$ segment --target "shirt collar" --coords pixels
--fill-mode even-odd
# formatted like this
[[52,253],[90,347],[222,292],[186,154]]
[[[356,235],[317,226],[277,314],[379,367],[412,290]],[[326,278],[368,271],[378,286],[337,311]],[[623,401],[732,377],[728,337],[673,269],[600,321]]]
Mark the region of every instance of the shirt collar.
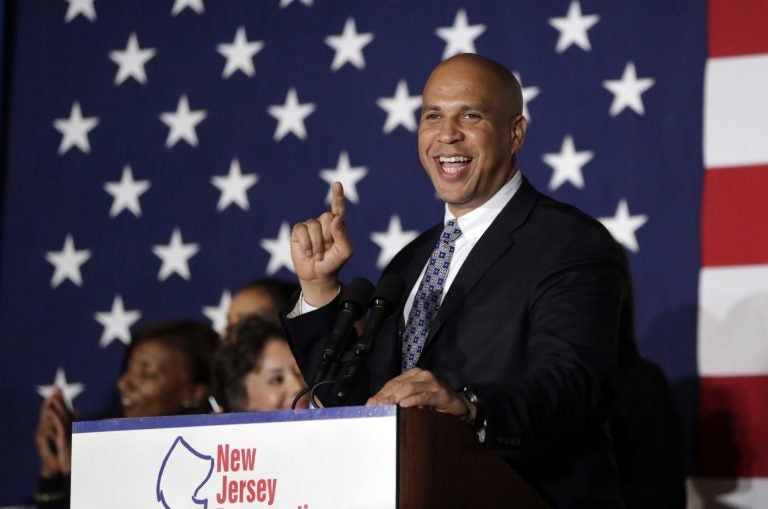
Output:
[[[522,174],[518,169],[512,178],[505,184],[488,200],[480,206],[457,219],[463,237],[474,241],[478,240],[505,206],[510,201],[522,184]],[[456,219],[454,215],[450,213],[446,203],[444,218],[444,224],[451,220]]]

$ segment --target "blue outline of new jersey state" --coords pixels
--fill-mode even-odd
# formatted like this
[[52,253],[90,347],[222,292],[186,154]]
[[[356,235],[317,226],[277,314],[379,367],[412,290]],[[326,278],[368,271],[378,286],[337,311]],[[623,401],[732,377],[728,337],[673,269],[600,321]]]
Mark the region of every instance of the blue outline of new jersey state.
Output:
[[161,487],[164,471],[167,463],[177,445],[180,444],[190,452],[199,458],[208,462],[209,466],[208,472],[205,478],[197,487],[191,497],[191,501],[195,504],[202,505],[203,509],[207,509],[208,499],[201,499],[197,498],[198,493],[209,480],[213,471],[214,461],[213,457],[200,453],[187,443],[182,436],[178,436],[173,443],[163,461],[158,474],[156,489],[157,500],[161,502],[165,509],[175,509],[168,505],[165,499],[165,495]]

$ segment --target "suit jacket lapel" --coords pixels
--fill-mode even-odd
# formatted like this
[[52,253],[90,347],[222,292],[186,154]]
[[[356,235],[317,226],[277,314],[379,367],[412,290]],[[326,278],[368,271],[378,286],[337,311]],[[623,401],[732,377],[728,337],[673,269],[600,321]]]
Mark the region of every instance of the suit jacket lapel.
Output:
[[502,210],[471,251],[455,278],[439,309],[438,314],[431,328],[425,349],[429,347],[434,337],[447,319],[457,308],[475,285],[496,260],[506,252],[514,243],[512,233],[523,225],[537,200],[538,193],[524,177],[521,187],[510,201]]

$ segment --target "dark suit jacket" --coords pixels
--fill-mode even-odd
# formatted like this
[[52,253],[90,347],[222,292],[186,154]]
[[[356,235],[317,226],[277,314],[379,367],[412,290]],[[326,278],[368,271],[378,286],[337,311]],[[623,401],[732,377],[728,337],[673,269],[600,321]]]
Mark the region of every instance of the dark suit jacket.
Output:
[[[578,210],[539,194],[524,178],[522,186],[475,245],[444,298],[418,364],[455,389],[471,383],[485,405],[487,419],[486,444],[497,451],[555,507],[622,508],[610,441],[603,427],[615,393],[616,333],[622,283],[620,261],[613,239],[598,222]],[[403,303],[382,329],[356,393],[344,404],[360,404],[400,371]],[[338,301],[321,309],[284,322],[301,369],[308,374],[314,373],[323,339],[318,331],[328,331],[335,317]],[[415,284],[443,228],[441,223],[415,239],[394,258],[385,271],[402,274],[408,292]]]

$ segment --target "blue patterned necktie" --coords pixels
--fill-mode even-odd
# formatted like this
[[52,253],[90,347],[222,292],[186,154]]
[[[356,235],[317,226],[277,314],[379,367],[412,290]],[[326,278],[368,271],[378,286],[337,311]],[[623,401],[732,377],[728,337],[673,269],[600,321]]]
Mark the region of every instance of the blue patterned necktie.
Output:
[[442,299],[442,294],[449,271],[451,261],[455,247],[455,241],[462,233],[456,220],[450,220],[446,224],[438,242],[432,253],[416,294],[411,308],[403,335],[402,352],[402,370],[407,371],[415,366],[423,349],[431,327]]

